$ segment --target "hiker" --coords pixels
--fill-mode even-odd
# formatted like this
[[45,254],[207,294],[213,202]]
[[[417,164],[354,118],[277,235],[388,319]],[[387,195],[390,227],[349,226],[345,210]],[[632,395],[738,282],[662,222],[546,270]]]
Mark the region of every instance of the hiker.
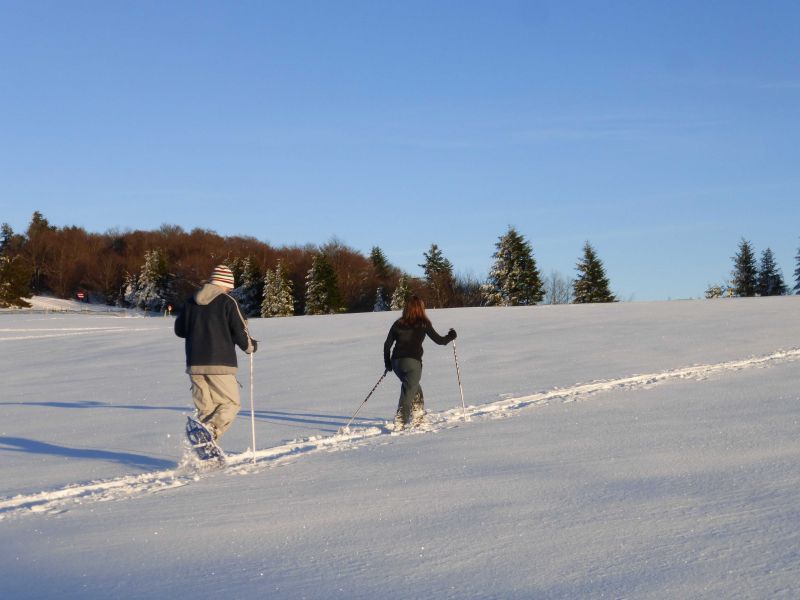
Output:
[[446,345],[457,337],[455,330],[451,328],[446,336],[439,335],[434,329],[426,314],[424,302],[418,296],[411,296],[407,301],[401,318],[395,321],[391,327],[384,344],[384,362],[386,371],[393,371],[402,383],[400,397],[394,423],[394,430],[401,430],[411,421],[413,426],[419,426],[424,420],[424,397],[420,382],[422,371],[423,342],[426,335],[439,345]]
[[222,263],[214,269],[208,281],[186,303],[176,319],[174,329],[177,336],[185,339],[186,370],[191,380],[191,392],[197,413],[197,419],[209,429],[215,441],[222,436],[230,426],[240,410],[239,384],[236,378],[238,368],[235,345],[248,354],[257,352],[257,341],[250,337],[246,322],[235,299],[228,294],[234,287],[234,277],[232,271]]

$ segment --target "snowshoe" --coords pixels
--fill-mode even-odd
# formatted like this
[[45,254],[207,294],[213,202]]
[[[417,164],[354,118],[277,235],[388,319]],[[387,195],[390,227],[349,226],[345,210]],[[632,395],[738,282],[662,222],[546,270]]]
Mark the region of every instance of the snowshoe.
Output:
[[216,444],[213,432],[204,424],[193,417],[188,416],[186,426],[186,436],[188,441],[200,460],[205,461],[210,461],[224,464],[225,460],[225,455],[221,448]]

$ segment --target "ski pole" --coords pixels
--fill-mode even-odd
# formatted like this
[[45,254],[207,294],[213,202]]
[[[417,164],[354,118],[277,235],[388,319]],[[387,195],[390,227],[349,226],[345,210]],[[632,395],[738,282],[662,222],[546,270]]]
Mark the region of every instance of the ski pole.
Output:
[[255,428],[254,399],[254,378],[253,363],[254,365],[253,356],[254,352],[250,352],[250,397],[251,419],[252,447],[253,456],[252,459],[254,465],[256,462],[256,451]]
[[464,399],[463,388],[461,383],[459,363],[457,357],[456,344],[454,339],[453,341],[453,350],[455,365],[457,373],[457,378],[460,391],[464,420],[466,423],[467,418]]
[[342,430],[343,431],[348,430],[350,425],[353,421],[358,413],[374,392],[389,372],[389,370],[385,370],[382,375],[358,408],[347,424]]

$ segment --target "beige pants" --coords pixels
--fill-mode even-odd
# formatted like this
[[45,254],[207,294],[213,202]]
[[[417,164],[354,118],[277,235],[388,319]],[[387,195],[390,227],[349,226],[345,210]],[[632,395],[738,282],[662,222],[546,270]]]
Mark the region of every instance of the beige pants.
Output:
[[220,375],[190,375],[192,384],[191,391],[193,400],[198,413],[197,417],[201,422],[213,425],[218,440],[230,426],[240,410],[240,403],[239,384],[234,374],[222,374]]

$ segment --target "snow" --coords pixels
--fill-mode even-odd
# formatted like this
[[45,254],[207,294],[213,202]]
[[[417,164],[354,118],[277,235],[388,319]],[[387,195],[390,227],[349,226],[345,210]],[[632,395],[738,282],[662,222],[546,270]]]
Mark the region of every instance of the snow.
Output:
[[251,320],[250,328],[261,344],[254,360],[257,461],[250,448],[249,359],[240,354],[243,411],[221,442],[231,459],[225,470],[202,470],[184,454],[183,425],[191,406],[181,341],[172,334],[172,318],[14,311],[0,314],[0,454],[3,458],[0,474],[0,570],[4,598],[378,598],[796,598],[800,593],[800,440],[798,428],[800,340],[799,297],[428,311],[439,332],[455,327],[466,409],[462,407],[451,348],[425,344],[423,383],[431,423],[421,432],[389,433],[399,387],[393,376],[386,377],[346,432],[341,431],[382,373],[382,343],[396,312]]

